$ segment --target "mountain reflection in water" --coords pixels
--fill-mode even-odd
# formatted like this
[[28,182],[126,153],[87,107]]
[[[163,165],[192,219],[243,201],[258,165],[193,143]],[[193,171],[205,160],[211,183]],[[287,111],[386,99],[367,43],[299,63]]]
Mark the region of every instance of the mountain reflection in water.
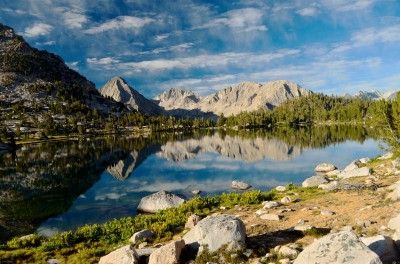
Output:
[[162,189],[172,191],[191,198],[191,190],[200,188],[205,196],[230,191],[230,182],[234,179],[244,180],[258,189],[266,190],[280,184],[300,183],[313,173],[313,169],[317,163],[326,161],[334,163],[338,166],[344,166],[353,159],[365,156],[376,156],[379,152],[376,142],[368,131],[359,127],[331,127],[276,128],[271,130],[237,131],[207,131],[203,133],[157,133],[145,138],[124,137],[120,135],[103,138],[95,138],[27,145],[20,149],[15,154],[7,153],[0,156],[0,240],[31,233],[35,231],[48,235],[77,227],[84,224],[99,223],[118,217],[135,215],[138,202],[144,196]]

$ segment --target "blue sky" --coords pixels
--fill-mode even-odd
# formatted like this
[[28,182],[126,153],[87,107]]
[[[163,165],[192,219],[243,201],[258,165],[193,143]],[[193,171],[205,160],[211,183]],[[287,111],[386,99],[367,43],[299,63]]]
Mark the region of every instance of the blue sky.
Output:
[[150,0],[3,0],[0,6],[0,22],[12,27],[34,47],[56,53],[62,57],[70,67],[76,70],[95,83],[98,88],[115,75],[124,77],[131,86],[149,98],[165,90],[175,87],[186,89],[205,95],[243,81],[253,81],[262,83],[273,80],[286,79],[317,92],[342,95],[346,92],[353,94],[358,91],[378,89],[383,92],[400,88],[400,2],[395,0],[263,0],[211,1],[177,0],[173,1]]

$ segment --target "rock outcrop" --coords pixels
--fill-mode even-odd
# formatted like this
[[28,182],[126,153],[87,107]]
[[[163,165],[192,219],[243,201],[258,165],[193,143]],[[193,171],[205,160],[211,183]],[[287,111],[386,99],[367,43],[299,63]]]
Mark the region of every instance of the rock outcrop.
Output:
[[380,235],[379,235],[371,237],[361,238],[361,240],[365,245],[379,256],[383,264],[387,264],[398,263],[399,259],[399,252],[392,238],[386,236]]
[[302,184],[302,187],[316,187],[322,184],[324,184],[328,182],[328,179],[324,176],[320,175],[316,175],[306,179]]
[[173,207],[177,207],[185,201],[185,200],[176,195],[166,191],[161,191],[142,198],[137,208],[138,211],[150,213],[155,213],[160,210],[162,210]]
[[209,251],[212,252],[216,251],[222,246],[228,244],[228,248],[231,250],[237,250],[242,248],[245,246],[246,232],[244,223],[237,217],[230,215],[219,215],[215,216],[209,216],[200,221],[197,225],[186,234],[184,235],[183,239],[189,247],[196,250],[203,251],[205,245],[207,245]]
[[371,264],[380,264],[382,263],[378,255],[372,251],[363,243],[360,240],[356,235],[348,231],[343,231],[341,232],[332,234],[322,237],[304,249],[299,255],[294,262],[294,264],[302,264],[306,263],[310,264],[325,263],[337,263],[356,264],[360,263]]
[[99,264],[138,264],[139,262],[139,257],[137,253],[133,247],[129,245],[122,247],[112,252],[107,255],[100,258]]
[[179,263],[179,259],[182,251],[185,246],[185,244],[184,240],[179,240],[177,241],[173,241],[159,248],[153,252],[150,256],[149,260],[149,264],[161,264],[159,263],[168,264],[172,264]]

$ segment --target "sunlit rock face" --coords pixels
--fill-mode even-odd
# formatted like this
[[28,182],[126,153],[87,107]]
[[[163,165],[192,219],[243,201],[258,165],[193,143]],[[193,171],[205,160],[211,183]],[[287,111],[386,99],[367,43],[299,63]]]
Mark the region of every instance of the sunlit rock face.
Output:
[[214,153],[233,159],[246,161],[247,162],[253,162],[265,159],[278,160],[288,160],[300,155],[302,151],[302,148],[297,146],[289,146],[284,142],[276,139],[262,138],[246,139],[238,137],[225,136],[223,139],[217,134],[211,136],[207,136],[198,140],[192,139],[167,143],[161,147],[161,151],[157,153],[158,156],[174,162],[182,162],[182,161],[195,158],[199,154],[207,152]]
[[156,96],[153,100],[166,110],[172,111],[179,115],[179,110],[183,112],[190,110],[198,110],[199,113],[212,113],[216,115],[221,115],[222,113],[226,116],[235,115],[245,111],[249,112],[261,109],[269,109],[278,106],[286,101],[297,97],[310,95],[312,92],[298,85],[285,80],[279,80],[262,84],[254,82],[244,82],[219,91],[217,93],[206,96],[197,95],[192,92],[178,89],[172,89]]
[[151,101],[147,99],[133,88],[127,84],[123,78],[116,76],[108,81],[104,86],[99,89],[99,92],[105,97],[110,97],[115,101],[123,103],[127,108],[131,110],[135,110],[148,115],[159,115],[163,113],[162,109]]

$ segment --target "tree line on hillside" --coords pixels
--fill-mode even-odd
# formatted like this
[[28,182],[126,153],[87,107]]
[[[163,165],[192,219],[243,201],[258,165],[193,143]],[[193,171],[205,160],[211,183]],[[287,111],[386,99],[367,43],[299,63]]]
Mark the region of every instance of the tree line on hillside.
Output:
[[[217,120],[201,118],[181,118],[166,116],[146,116],[138,112],[122,113],[118,116],[101,114],[78,103],[66,106],[55,102],[45,106],[41,101],[34,101],[28,106],[21,103],[7,104],[0,102],[3,109],[0,121],[15,119],[20,120],[14,133],[18,138],[20,133],[19,128],[24,126],[37,128],[42,130],[46,136],[61,134],[69,134],[78,133],[83,134],[89,130],[97,131],[116,132],[123,131],[128,127],[147,128],[152,131],[170,131],[218,127],[236,127],[236,129],[258,127],[268,127],[274,125],[284,124],[293,125],[304,124],[308,125],[322,123],[331,123],[358,124],[372,126],[379,129],[382,138],[394,145],[400,140],[400,96],[393,100],[369,100],[331,96],[316,93],[306,97],[300,97],[286,102],[272,110],[261,109],[253,112],[242,112],[235,116],[226,117],[222,114]],[[0,138],[7,138],[7,131],[4,125],[0,125]],[[31,113],[48,111],[39,118]],[[61,120],[59,115],[65,115]]]

